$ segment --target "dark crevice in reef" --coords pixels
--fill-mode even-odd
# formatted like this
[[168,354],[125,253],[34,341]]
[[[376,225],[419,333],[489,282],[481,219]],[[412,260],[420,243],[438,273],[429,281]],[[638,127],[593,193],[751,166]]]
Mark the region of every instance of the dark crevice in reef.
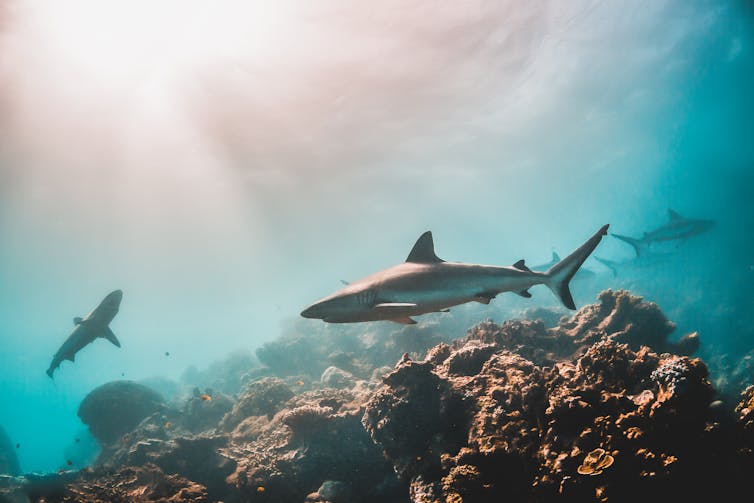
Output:
[[110,383],[92,392],[82,404],[82,416],[104,448],[94,468],[43,478],[5,477],[0,480],[0,497],[13,502],[45,497],[45,501],[242,502],[416,502],[435,503],[521,501],[666,501],[732,500],[748,492],[748,478],[754,467],[754,386],[747,389],[733,402],[722,403],[709,379],[706,363],[692,356],[699,348],[699,336],[693,333],[674,342],[669,339],[675,327],[656,306],[624,291],[605,291],[598,301],[548,329],[542,321],[481,322],[456,341],[438,325],[365,333],[363,327],[283,338],[260,348],[257,355],[264,367],[230,367],[235,375],[222,377],[222,391],[195,391],[193,395],[171,403],[133,383]]

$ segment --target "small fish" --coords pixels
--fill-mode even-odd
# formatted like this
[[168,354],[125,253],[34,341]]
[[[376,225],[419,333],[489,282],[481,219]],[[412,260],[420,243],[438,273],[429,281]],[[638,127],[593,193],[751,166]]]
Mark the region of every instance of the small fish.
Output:
[[128,435],[124,435],[122,438],[123,443],[128,444],[130,441],[130,436]]
[[209,395],[207,394],[203,394],[201,395],[200,396],[201,400],[206,401],[211,401],[212,399],[213,398]]
[[80,442],[80,438],[75,438],[75,442],[78,443]]
[[20,447],[20,443],[17,443],[16,445],[16,449],[19,449]]
[[260,494],[265,492],[265,490],[264,486],[258,486],[256,490],[258,494],[259,492]]
[[299,380],[295,383],[299,386],[304,386],[305,384],[306,383],[302,380]]
[[166,351],[165,354],[166,357],[171,355],[170,354],[170,353]]
[[168,429],[170,429],[172,425],[170,421],[167,421],[165,424],[165,428]]
[[72,459],[71,461],[70,459],[66,461],[67,466],[72,466],[73,464]]
[[121,376],[125,376],[125,372],[123,372],[122,371]]

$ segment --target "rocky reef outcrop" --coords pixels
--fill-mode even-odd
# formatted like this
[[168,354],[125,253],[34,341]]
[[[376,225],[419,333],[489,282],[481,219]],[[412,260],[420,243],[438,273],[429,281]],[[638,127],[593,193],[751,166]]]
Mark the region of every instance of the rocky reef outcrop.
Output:
[[[623,291],[606,291],[599,295],[599,302],[555,323],[557,313],[546,313],[547,322],[537,319],[478,323],[455,340],[436,322],[422,327],[363,326],[344,329],[318,325],[317,339],[297,333],[265,345],[256,353],[263,366],[237,370],[243,377],[223,376],[233,394],[206,388],[168,405],[143,392],[139,412],[124,423],[91,419],[94,404],[111,414],[113,405],[104,399],[125,391],[121,382],[94,391],[81,407],[104,448],[93,468],[69,476],[54,497],[75,501],[206,501],[287,503],[394,502],[439,503],[517,501],[541,502],[735,500],[748,490],[748,475],[754,467],[754,386],[745,390],[735,408],[719,398],[703,361],[692,356],[700,346],[696,333],[672,340],[674,326],[654,304]],[[132,401],[136,394],[131,386],[123,396]]]
[[657,307],[627,293],[605,291],[600,297],[601,303],[588,307],[550,331],[537,322],[481,323],[455,344],[437,346],[420,362],[405,357],[384,380],[384,385],[367,403],[364,425],[392,462],[399,474],[409,480],[412,502],[560,501],[633,501],[643,498],[679,500],[737,492],[744,482],[740,469],[742,460],[731,432],[736,430],[713,409],[714,393],[703,361],[683,355],[693,347],[667,341],[672,328]]
[[11,475],[17,475],[20,471],[18,460],[15,447],[11,440],[3,428],[0,425],[0,474]]
[[155,391],[143,385],[130,381],[113,381],[100,386],[89,393],[80,404],[78,411],[78,415],[82,422],[88,426],[91,433],[101,443],[107,445],[114,442],[137,426],[142,419],[159,410],[163,407],[163,398]]

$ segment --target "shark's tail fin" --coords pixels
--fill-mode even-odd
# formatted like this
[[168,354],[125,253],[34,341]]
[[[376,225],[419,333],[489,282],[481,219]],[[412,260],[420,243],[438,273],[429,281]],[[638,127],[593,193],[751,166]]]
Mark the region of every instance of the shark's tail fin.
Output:
[[602,264],[609,269],[612,273],[613,277],[617,277],[617,266],[616,262],[598,257],[595,256],[594,259]]
[[623,235],[620,235],[611,233],[611,237],[612,236],[627,243],[632,246],[638,258],[640,255],[640,248],[641,240],[639,239]]
[[576,307],[569,288],[569,282],[583,263],[589,256],[599,243],[604,235],[607,233],[608,225],[603,225],[596,233],[577,249],[572,253],[557,263],[544,274],[547,276],[545,283],[568,309],[576,309]]

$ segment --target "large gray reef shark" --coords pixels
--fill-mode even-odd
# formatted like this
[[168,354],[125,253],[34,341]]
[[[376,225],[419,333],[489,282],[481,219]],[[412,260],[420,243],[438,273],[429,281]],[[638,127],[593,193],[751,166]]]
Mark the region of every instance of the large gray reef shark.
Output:
[[654,243],[679,240],[684,240],[693,236],[701,234],[711,229],[715,224],[713,220],[693,219],[689,219],[682,216],[673,210],[669,209],[667,223],[651,231],[645,232],[641,238],[636,238],[623,235],[611,234],[612,236],[625,242],[632,246],[637,256],[641,256],[641,251],[646,249]]
[[108,325],[118,313],[123,294],[121,290],[115,290],[106,296],[103,301],[84,318],[76,317],[74,321],[75,328],[54,356],[49,368],[45,371],[49,377],[53,378],[53,373],[60,365],[63,360],[74,361],[76,353],[99,337],[105,338],[119,348],[120,343]]
[[543,284],[549,287],[567,308],[575,309],[575,304],[569,289],[570,280],[607,232],[606,224],[574,252],[544,272],[537,272],[529,269],[522,259],[509,267],[447,262],[436,256],[431,232],[427,231],[419,237],[405,262],[351,283],[327,297],[306,308],[301,314],[304,318],[313,318],[332,323],[344,323],[387,320],[404,324],[416,324],[411,317],[428,313],[445,311],[450,307],[470,302],[488,303],[501,292],[513,291],[524,297],[532,297],[528,290],[533,285]]

